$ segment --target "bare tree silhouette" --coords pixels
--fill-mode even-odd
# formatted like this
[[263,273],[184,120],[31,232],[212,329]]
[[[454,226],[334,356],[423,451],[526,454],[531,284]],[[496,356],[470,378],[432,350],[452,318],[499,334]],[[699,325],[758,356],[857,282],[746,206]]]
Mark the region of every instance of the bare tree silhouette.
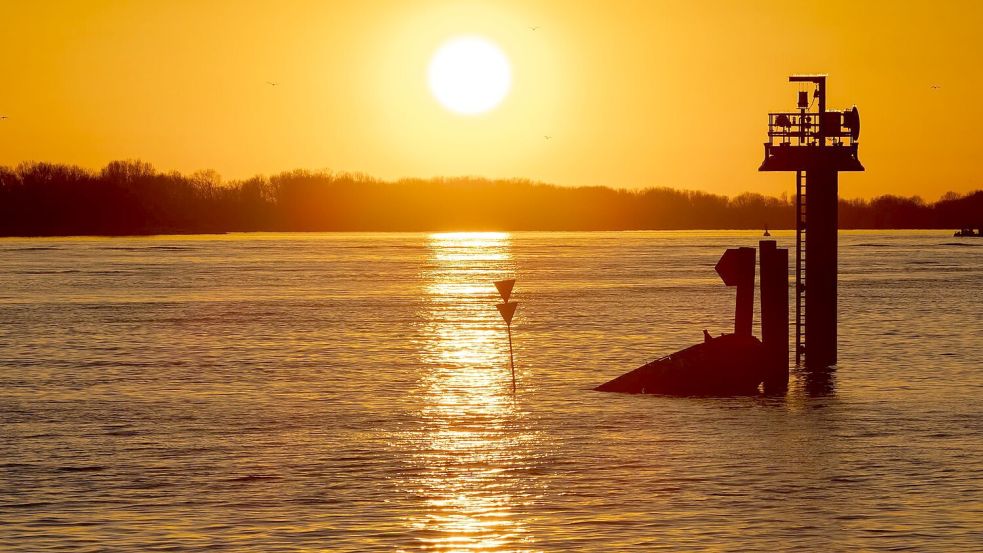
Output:
[[[788,229],[794,225],[791,201],[747,192],[733,198],[701,192],[659,188],[630,190],[601,187],[560,187],[524,180],[490,180],[473,177],[414,179],[386,182],[365,175],[298,170],[225,183],[213,170],[186,175],[160,172],[143,161],[114,161],[96,173],[75,166],[46,163],[24,163],[14,168],[0,167],[0,235],[105,235],[255,231],[367,231],[520,230],[761,229]],[[983,190],[964,195],[949,193],[933,204],[916,197],[883,196],[869,200],[840,200],[840,228],[976,228],[983,220]]]

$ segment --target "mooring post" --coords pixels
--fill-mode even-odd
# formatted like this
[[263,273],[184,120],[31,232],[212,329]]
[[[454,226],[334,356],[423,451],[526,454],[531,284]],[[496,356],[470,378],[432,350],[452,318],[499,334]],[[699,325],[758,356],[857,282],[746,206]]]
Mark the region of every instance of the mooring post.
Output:
[[763,240],[759,242],[760,252],[761,324],[762,342],[765,348],[768,361],[765,380],[765,392],[771,394],[787,391],[789,374],[789,300],[788,249],[778,249],[775,240]]

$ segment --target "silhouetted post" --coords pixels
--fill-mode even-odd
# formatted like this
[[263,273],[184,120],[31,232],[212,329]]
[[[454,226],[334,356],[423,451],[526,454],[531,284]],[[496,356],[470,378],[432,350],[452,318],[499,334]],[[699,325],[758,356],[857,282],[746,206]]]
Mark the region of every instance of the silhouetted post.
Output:
[[507,323],[507,332],[509,345],[510,359],[510,366],[512,381],[513,393],[516,389],[516,383],[514,367],[514,358],[512,341],[510,323],[510,319]]
[[837,363],[837,303],[838,193],[838,176],[836,171],[826,170],[807,170],[806,174],[809,190],[805,202],[808,215],[808,231],[805,246],[805,257],[808,261],[805,267],[805,327],[806,365],[810,367],[825,367]]
[[516,390],[516,383],[514,365],[514,359],[511,332],[511,322],[514,316],[518,303],[508,301],[515,283],[514,279],[493,282],[503,300],[503,303],[495,305],[506,323],[509,344],[510,360],[510,366],[512,378],[512,387],[514,393]]
[[735,313],[735,334],[751,336],[752,332],[755,261],[755,248],[742,247],[727,249],[714,268],[727,286],[737,286],[737,293]]
[[787,390],[789,374],[789,340],[788,249],[778,249],[774,240],[763,240],[759,242],[760,250],[761,326],[762,342],[765,347],[768,364],[764,383],[766,394],[781,393]]

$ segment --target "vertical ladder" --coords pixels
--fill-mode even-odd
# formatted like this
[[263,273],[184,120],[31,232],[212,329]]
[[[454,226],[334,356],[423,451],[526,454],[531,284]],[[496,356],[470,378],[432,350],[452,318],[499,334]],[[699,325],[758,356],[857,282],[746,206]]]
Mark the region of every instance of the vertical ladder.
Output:
[[796,275],[795,298],[795,350],[796,364],[799,365],[805,352],[805,317],[806,269],[805,247],[806,233],[806,173],[802,171],[796,171],[796,258],[795,267]]

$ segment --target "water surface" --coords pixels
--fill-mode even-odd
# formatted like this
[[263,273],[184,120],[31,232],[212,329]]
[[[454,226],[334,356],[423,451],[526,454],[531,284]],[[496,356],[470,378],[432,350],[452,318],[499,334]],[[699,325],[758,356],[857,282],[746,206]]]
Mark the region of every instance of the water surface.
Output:
[[[394,551],[913,550],[979,550],[983,544],[983,386],[979,349],[983,242],[939,232],[841,232],[840,365],[828,379],[796,375],[785,398],[681,398],[603,394],[590,388],[654,358],[731,328],[734,291],[722,285],[712,268],[725,247],[756,246],[756,232],[626,232],[622,233],[318,234],[0,240],[0,550],[23,551]],[[514,337],[518,392],[512,395],[507,340],[492,280],[516,276]],[[791,234],[776,233],[780,246],[792,246]]]

